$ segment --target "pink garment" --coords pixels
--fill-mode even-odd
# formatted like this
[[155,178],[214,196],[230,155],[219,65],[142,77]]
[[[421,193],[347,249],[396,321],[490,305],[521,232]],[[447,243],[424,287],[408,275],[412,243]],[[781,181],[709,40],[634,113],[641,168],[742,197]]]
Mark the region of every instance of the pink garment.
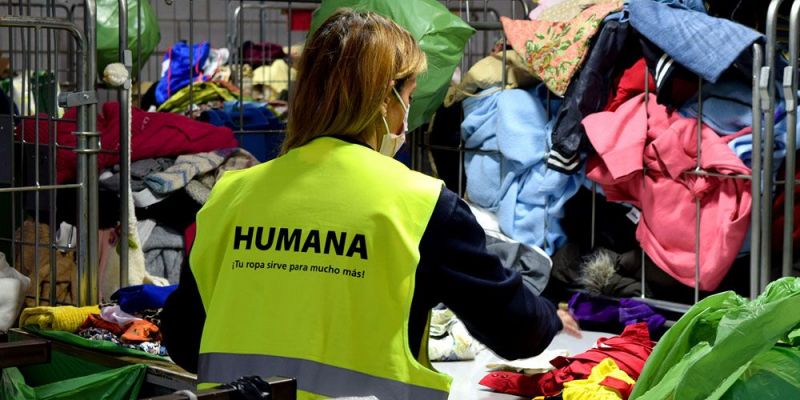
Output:
[[[229,127],[217,127],[207,123],[192,120],[181,115],[169,113],[149,113],[133,107],[131,123],[131,161],[162,157],[176,157],[183,154],[196,154],[225,148],[238,147],[238,143]],[[57,153],[57,182],[61,183],[75,181],[77,156],[71,148],[77,146],[77,137],[72,133],[78,129],[75,120],[77,113],[73,107],[65,112],[64,119],[57,122],[56,132],[58,144],[65,147],[59,147]],[[97,128],[101,135],[101,149],[115,151],[115,153],[100,152],[97,156],[99,170],[119,164],[120,131],[119,126],[120,111],[119,103],[111,102],[104,104],[97,120]],[[39,122],[39,143],[49,143],[50,131],[48,117],[43,115]],[[25,139],[33,143],[36,136],[36,120],[27,119],[22,122]],[[19,128],[16,134],[20,135]]]
[[[749,181],[744,180],[699,176],[682,173],[695,169],[697,152],[697,120],[682,118],[677,112],[669,112],[651,96],[646,111],[644,104],[645,95],[641,94],[624,103],[616,112],[601,112],[586,117],[583,121],[588,137],[598,154],[590,158],[587,165],[587,177],[602,185],[609,200],[627,202],[642,210],[637,232],[637,238],[646,252],[660,268],[685,285],[695,286],[695,198],[701,199],[700,271],[700,289],[705,291],[714,290],[725,276],[741,248],[747,234],[752,201]],[[701,165],[704,170],[727,175],[747,174],[751,172],[721,138],[705,125],[702,130]],[[641,173],[646,165],[646,174]]]
[[122,327],[123,327],[132,322],[137,321],[142,319],[122,311],[119,305],[115,305],[103,308],[100,315],[102,319],[108,322],[114,323]]

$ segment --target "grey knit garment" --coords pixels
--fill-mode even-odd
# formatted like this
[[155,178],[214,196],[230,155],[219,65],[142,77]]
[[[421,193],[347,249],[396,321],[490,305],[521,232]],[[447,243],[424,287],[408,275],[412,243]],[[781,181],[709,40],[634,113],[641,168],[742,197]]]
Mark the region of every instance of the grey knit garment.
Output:
[[254,165],[258,163],[257,159],[245,150],[240,148],[230,148],[217,150],[211,152],[186,155],[182,155],[177,158],[173,166],[162,172],[150,175],[145,178],[146,185],[154,192],[158,194],[167,194],[186,187],[193,179],[217,170],[230,158],[242,158],[241,162],[237,161],[236,164],[244,168]]
[[[158,158],[154,159],[145,159],[132,162],[130,166],[131,180],[131,190],[135,193],[146,188],[144,181],[145,177],[152,174],[161,172],[169,168],[175,163],[175,159],[165,158]],[[109,178],[101,181],[100,184],[105,187],[116,192],[120,192],[120,165],[115,165],[112,170],[115,173]]]
[[515,241],[508,241],[486,235],[486,247],[488,252],[498,257],[505,268],[516,271],[522,276],[523,284],[534,294],[539,295],[546,287],[550,277],[552,265],[550,258],[544,253],[536,250],[531,246]]
[[222,178],[223,174],[228,171],[245,169],[258,164],[258,160],[244,149],[240,149],[240,151],[229,156],[217,169],[196,177],[188,183],[185,189],[189,195],[191,197],[200,204],[205,204],[209,196],[211,190],[218,180]]
[[182,235],[171,229],[163,226],[156,226],[143,246],[146,271],[155,276],[166,278],[170,284],[176,284],[179,282],[180,272],[184,257],[184,240]]

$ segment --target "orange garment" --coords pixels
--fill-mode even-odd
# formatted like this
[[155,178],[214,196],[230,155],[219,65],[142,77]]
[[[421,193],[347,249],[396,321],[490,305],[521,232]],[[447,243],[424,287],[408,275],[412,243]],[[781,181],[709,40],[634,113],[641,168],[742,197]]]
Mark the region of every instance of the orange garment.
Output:
[[99,314],[90,314],[79,330],[83,330],[89,328],[97,328],[106,330],[118,336],[124,333],[127,329],[129,325],[121,326],[115,323],[107,321],[101,318]]
[[160,329],[154,324],[145,320],[138,320],[131,323],[121,337],[125,342],[138,342],[161,341]]

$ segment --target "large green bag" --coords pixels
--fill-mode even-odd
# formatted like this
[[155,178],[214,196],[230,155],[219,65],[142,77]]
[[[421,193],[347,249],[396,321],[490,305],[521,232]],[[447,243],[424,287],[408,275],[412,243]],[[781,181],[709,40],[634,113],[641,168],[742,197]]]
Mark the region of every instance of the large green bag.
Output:
[[16,368],[3,369],[0,378],[0,398],[4,399],[25,400],[63,400],[86,399],[119,400],[136,400],[145,377],[147,366],[142,363],[128,366],[55,382],[35,387],[26,384],[24,375]]
[[744,399],[746,395],[759,392],[770,393],[769,397],[757,398],[797,398],[800,390],[800,360],[797,349],[789,346],[796,344],[797,328],[800,322],[800,278],[785,278],[770,284],[763,295],[750,302],[730,292],[714,295],[697,304],[664,335],[649,358],[630,398],[640,400]]
[[428,69],[426,73],[418,77],[417,88],[414,94],[409,117],[409,129],[414,129],[429,121],[432,115],[442,103],[452,76],[462,57],[466,43],[475,31],[460,18],[454,15],[437,0],[324,0],[318,10],[314,13],[311,26],[311,34],[331,15],[337,10],[344,7],[362,11],[371,11],[390,18],[405,28],[416,38],[427,57]]
[[[141,1],[141,28],[137,27],[139,21],[137,7],[141,0],[128,0],[127,8],[128,12],[128,49],[131,50],[133,63],[132,74],[136,74],[146,62],[160,42],[160,30],[157,18],[151,7],[150,2],[146,0]],[[102,75],[107,64],[119,62],[119,9],[118,0],[97,0],[97,61],[98,73]],[[137,54],[139,45],[141,45],[141,54]],[[139,28],[141,33],[139,37]]]

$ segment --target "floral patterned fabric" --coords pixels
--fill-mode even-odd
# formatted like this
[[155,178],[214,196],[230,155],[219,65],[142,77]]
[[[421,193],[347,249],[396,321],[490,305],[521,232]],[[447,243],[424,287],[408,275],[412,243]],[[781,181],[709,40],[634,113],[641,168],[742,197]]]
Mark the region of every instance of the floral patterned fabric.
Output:
[[588,50],[591,39],[597,32],[602,22],[607,15],[622,8],[622,0],[612,0],[587,8],[574,19],[568,22],[556,22],[517,20],[501,17],[501,21],[508,41],[514,49],[526,62],[531,71],[546,84],[553,93],[563,96],[572,78],[581,65]]

